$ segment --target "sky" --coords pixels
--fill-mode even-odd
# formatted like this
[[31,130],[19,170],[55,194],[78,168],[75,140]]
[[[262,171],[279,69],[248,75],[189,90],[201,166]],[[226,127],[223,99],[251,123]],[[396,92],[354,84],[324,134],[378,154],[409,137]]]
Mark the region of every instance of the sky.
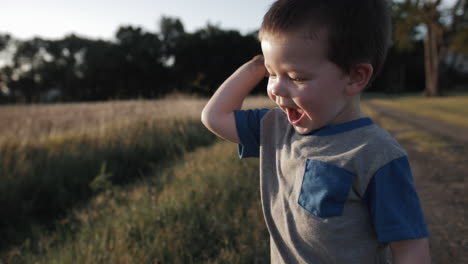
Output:
[[188,32],[203,28],[208,22],[219,26],[223,29],[236,29],[243,33],[248,33],[259,28],[263,15],[274,0],[1,0],[0,33],[8,33],[18,39],[27,39],[37,36],[49,39],[58,39],[72,33],[85,37],[97,39],[113,39],[116,31],[120,25],[128,25],[139,26],[148,31],[154,32],[158,31],[158,22],[162,15],[180,19]]

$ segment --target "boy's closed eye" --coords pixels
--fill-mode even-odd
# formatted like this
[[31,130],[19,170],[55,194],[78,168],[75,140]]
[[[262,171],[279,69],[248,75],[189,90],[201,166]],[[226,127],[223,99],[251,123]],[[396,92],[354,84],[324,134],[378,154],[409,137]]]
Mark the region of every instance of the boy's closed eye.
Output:
[[296,82],[303,82],[307,79],[300,77],[292,76],[288,76],[291,81]]
[[[293,76],[288,75],[287,78],[292,81],[295,82],[303,82],[307,80],[306,78]],[[272,74],[268,74],[267,77],[271,79],[276,79],[277,77],[276,75]]]

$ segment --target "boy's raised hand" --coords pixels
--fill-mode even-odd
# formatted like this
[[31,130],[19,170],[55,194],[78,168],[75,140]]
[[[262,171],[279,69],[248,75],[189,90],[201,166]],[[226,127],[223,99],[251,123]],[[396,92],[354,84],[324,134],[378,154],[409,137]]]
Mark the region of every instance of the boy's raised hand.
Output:
[[235,110],[241,109],[244,100],[253,88],[267,75],[267,71],[264,65],[264,60],[262,55],[258,55],[239,68],[227,79],[223,83],[218,89],[203,109],[201,118],[204,125],[215,134],[222,138],[235,143],[240,143],[236,127],[234,113]]

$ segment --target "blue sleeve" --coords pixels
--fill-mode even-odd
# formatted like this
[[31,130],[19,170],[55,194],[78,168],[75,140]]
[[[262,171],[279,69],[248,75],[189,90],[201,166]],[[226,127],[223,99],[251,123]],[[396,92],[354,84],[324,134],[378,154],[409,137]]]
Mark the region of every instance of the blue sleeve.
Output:
[[404,157],[392,161],[377,171],[371,180],[364,195],[364,199],[370,211],[370,213],[379,242],[387,242],[423,238],[429,235],[420,203],[414,184],[408,159],[405,155]]
[[255,157],[259,157],[260,139],[260,122],[263,117],[270,109],[254,109],[252,110],[239,110],[235,111],[235,119],[237,131],[240,140],[239,149],[239,154],[240,158]]

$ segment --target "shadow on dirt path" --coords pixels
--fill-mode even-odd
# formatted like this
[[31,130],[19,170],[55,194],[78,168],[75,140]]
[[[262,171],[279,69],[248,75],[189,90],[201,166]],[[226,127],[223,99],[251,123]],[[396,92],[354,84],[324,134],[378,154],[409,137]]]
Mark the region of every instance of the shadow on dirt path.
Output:
[[[457,159],[447,160],[433,153],[418,151],[411,140],[399,140],[408,152],[411,162],[415,181],[431,234],[430,238],[432,262],[436,264],[468,263],[468,182],[466,177],[468,170],[468,129],[451,125],[443,122],[402,112],[391,108],[366,102],[363,104],[378,114],[375,120],[379,124],[379,116],[391,119],[395,121],[409,125],[415,130],[428,132],[442,138],[448,143]],[[390,127],[385,127],[390,133],[397,134],[395,130]]]

